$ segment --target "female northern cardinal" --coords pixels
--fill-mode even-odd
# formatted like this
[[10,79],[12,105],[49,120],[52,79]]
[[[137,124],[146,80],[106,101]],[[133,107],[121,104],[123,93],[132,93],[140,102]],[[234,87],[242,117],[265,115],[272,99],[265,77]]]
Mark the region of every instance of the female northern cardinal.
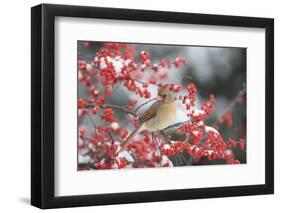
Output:
[[161,87],[158,92],[158,94],[157,101],[148,108],[139,118],[139,126],[131,133],[123,144],[122,143],[121,151],[127,148],[127,147],[131,142],[135,135],[144,130],[147,130],[152,132],[163,129],[170,125],[176,118],[176,104],[172,96],[172,92],[169,90],[169,86],[168,85]]

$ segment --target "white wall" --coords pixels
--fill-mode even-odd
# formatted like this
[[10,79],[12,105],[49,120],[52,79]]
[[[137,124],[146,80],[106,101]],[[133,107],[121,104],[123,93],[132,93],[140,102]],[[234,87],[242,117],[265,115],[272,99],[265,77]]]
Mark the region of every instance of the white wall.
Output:
[[[22,1],[9,0],[1,2],[0,23],[1,30],[0,49],[1,58],[0,79],[1,103],[0,118],[1,122],[0,159],[1,170],[0,181],[0,208],[1,212],[38,212],[39,210],[33,207],[29,206],[30,176],[30,7],[42,2],[36,0]],[[280,97],[281,86],[276,85],[280,82],[281,78],[280,71],[281,65],[279,60],[281,53],[280,36],[281,38],[281,19],[280,6],[278,0],[251,1],[239,0],[232,1],[218,0],[207,1],[198,0],[194,1],[182,0],[184,1],[176,0],[171,1],[157,0],[152,1],[142,0],[138,1],[130,0],[117,1],[111,0],[104,1],[84,0],[77,1],[71,0],[46,1],[44,3],[76,4],[98,6],[131,8],[204,13],[234,15],[269,17],[275,18],[275,86],[275,109],[281,108],[281,95]],[[280,166],[281,158],[281,134],[275,134],[275,169],[276,173],[275,178],[275,195],[242,197],[169,202],[124,205],[65,209],[51,210],[53,212],[91,212],[95,211],[112,212],[129,212],[138,211],[142,212],[155,211],[163,211],[168,212],[173,211],[196,212],[243,212],[252,211],[271,212],[281,207],[281,170]],[[275,131],[280,133],[281,123],[280,111],[276,110],[275,115]]]

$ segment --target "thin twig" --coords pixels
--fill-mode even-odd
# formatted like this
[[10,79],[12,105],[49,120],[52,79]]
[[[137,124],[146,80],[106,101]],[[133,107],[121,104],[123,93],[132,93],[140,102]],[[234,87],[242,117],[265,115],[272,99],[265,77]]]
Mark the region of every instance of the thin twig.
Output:
[[108,131],[107,133],[111,139],[113,145],[114,142],[114,139],[111,133]]
[[[180,160],[180,162],[184,165],[189,165],[189,164],[187,160],[183,154],[181,153],[176,154],[179,156]],[[167,142],[170,144],[171,144],[171,140],[169,139],[168,135],[165,131],[161,130],[160,133],[166,141]]]
[[171,142],[168,135],[164,130],[160,130],[160,133],[166,141],[167,142],[170,144]]
[[153,86],[157,86],[158,88],[159,84],[149,83],[151,82],[145,82],[134,78],[130,78],[130,80],[135,81],[141,84],[147,84],[148,86],[148,84]]
[[162,163],[162,161],[160,159],[161,156],[160,149],[159,145],[154,136],[154,132],[151,132],[152,141],[153,141],[156,147],[156,150],[158,154],[160,162],[161,168],[163,166]]
[[176,155],[174,158],[175,162],[175,166],[179,166],[178,160],[178,156]]
[[92,119],[92,115],[89,113],[87,113],[88,116],[90,121],[94,128],[96,134],[98,133],[96,132],[97,128],[96,124],[93,118]]
[[180,166],[184,165],[184,164],[181,157],[182,157],[181,153],[176,154],[178,157],[178,159]]
[[187,165],[189,164],[184,155],[181,153],[180,156],[186,166]]
[[190,121],[183,121],[185,122],[180,122],[169,126],[163,129],[164,130],[165,130],[175,127],[182,127],[180,126],[187,123]]
[[154,98],[152,99],[151,99],[144,103],[140,105],[136,108],[134,112],[136,113],[140,108],[149,103],[157,99],[158,98]]
[[[107,108],[111,108],[122,111],[129,114],[134,115],[132,116],[137,117],[136,113],[135,113],[124,108],[122,106],[110,104],[106,104],[99,106],[99,107],[103,109]],[[85,105],[85,108],[94,108],[95,106],[96,105],[87,104],[89,105]]]
[[[238,99],[246,94],[246,88],[244,88],[238,92],[238,94],[230,103],[220,115],[220,116],[217,117],[220,118],[222,117],[228,112],[236,105],[234,104],[237,104]],[[217,128],[219,120],[215,121],[217,122],[214,122],[212,126],[216,126]]]

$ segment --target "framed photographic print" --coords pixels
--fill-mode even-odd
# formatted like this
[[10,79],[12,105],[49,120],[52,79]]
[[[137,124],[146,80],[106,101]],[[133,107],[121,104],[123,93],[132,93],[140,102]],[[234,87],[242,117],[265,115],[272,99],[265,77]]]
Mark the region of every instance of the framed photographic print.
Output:
[[43,4],[31,8],[32,81],[31,200],[32,205],[42,208],[52,208],[190,199],[248,195],[271,194],[274,189],[274,20],[269,18],[244,17],[170,12]]

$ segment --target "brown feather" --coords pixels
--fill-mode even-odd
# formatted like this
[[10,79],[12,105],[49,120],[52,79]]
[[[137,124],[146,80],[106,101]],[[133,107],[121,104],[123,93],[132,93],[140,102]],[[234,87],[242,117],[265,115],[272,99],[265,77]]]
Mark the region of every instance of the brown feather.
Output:
[[139,126],[130,134],[122,145],[121,151],[127,148],[127,147],[131,142],[131,141],[139,131],[141,128],[144,122],[145,122],[155,117],[156,116],[158,107],[160,103],[161,102],[157,101],[151,105],[139,118]]
[[142,127],[146,128],[145,127],[145,123],[150,120],[156,117],[158,112],[159,108],[163,108],[163,104],[165,105],[169,104],[169,105],[174,103],[171,92],[170,91],[168,86],[163,86],[165,87],[160,88],[158,92],[158,96],[162,97],[164,99],[161,99],[152,104],[139,118],[139,127],[134,130],[127,138],[123,144],[122,143],[121,151],[127,148],[127,147],[131,142],[135,135],[142,131]]
[[157,115],[157,111],[160,104],[160,101],[157,101],[151,105],[139,118],[139,125],[140,125],[145,122],[153,118]]

